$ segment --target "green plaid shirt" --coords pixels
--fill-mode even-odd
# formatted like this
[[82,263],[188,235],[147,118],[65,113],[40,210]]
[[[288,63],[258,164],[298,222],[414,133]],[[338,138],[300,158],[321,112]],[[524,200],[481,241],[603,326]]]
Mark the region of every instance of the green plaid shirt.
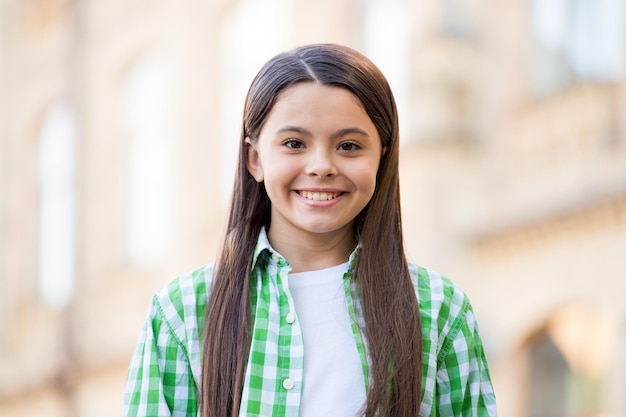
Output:
[[[207,266],[175,280],[155,294],[129,369],[124,398],[123,416],[198,416],[198,392],[201,379],[201,338],[214,267]],[[448,279],[418,266],[410,265],[409,269],[413,280],[420,308],[423,332],[423,361],[421,417],[492,417],[497,415],[494,395],[487,364],[475,317],[466,295]],[[298,417],[301,400],[305,357],[302,334],[288,286],[289,263],[269,246],[266,234],[261,231],[253,259],[253,289],[251,298],[254,325],[240,411],[240,416],[275,416]],[[368,378],[367,344],[362,335],[363,321],[355,291],[347,272],[344,276],[344,289],[356,347],[360,354],[366,390]]]

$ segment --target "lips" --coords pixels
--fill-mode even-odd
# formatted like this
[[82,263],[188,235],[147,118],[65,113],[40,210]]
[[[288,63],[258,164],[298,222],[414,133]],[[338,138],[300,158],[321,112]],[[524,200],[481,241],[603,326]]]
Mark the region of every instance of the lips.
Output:
[[298,191],[298,194],[308,200],[317,201],[328,201],[332,200],[336,198],[342,194],[342,192],[322,192],[302,191]]

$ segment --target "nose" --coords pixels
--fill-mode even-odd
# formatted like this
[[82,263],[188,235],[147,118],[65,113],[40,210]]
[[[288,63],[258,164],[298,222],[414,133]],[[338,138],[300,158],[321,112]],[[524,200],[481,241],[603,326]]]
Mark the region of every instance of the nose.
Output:
[[335,176],[337,173],[337,168],[335,159],[333,157],[332,152],[325,149],[314,149],[309,152],[309,157],[306,169],[306,174],[313,177],[324,178]]

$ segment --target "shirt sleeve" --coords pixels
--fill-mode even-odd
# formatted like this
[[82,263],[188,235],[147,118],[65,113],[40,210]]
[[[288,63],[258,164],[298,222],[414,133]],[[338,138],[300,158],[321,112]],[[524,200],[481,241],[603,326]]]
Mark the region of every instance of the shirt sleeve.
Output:
[[497,417],[496,402],[488,367],[476,320],[468,299],[465,297],[460,315],[455,319],[445,340],[438,359],[436,409],[439,417]]
[[123,417],[189,417],[197,415],[197,388],[191,372],[187,353],[184,345],[172,330],[171,325],[165,319],[162,309],[156,297],[152,301],[148,317],[143,327],[129,367],[124,395]]

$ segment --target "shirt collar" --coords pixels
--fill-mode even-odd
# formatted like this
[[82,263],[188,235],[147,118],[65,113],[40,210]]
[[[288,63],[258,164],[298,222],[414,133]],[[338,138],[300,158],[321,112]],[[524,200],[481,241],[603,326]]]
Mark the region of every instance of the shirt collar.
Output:
[[259,234],[253,256],[252,266],[253,270],[255,268],[260,256],[264,252],[275,253],[275,250],[271,246],[268,239],[265,227],[263,226]]
[[[271,257],[273,257],[282,260],[287,263],[286,259],[278,252],[272,247],[267,236],[266,228],[263,226],[259,234],[256,246],[254,251],[252,265],[252,269],[254,269],[262,256],[261,256],[265,251]],[[360,246],[360,242],[350,255],[349,260],[349,271],[352,270],[355,265]]]
[[356,264],[356,262],[357,256],[361,247],[361,245],[359,242],[352,252],[349,257],[349,267],[348,272],[349,272],[353,269]]

